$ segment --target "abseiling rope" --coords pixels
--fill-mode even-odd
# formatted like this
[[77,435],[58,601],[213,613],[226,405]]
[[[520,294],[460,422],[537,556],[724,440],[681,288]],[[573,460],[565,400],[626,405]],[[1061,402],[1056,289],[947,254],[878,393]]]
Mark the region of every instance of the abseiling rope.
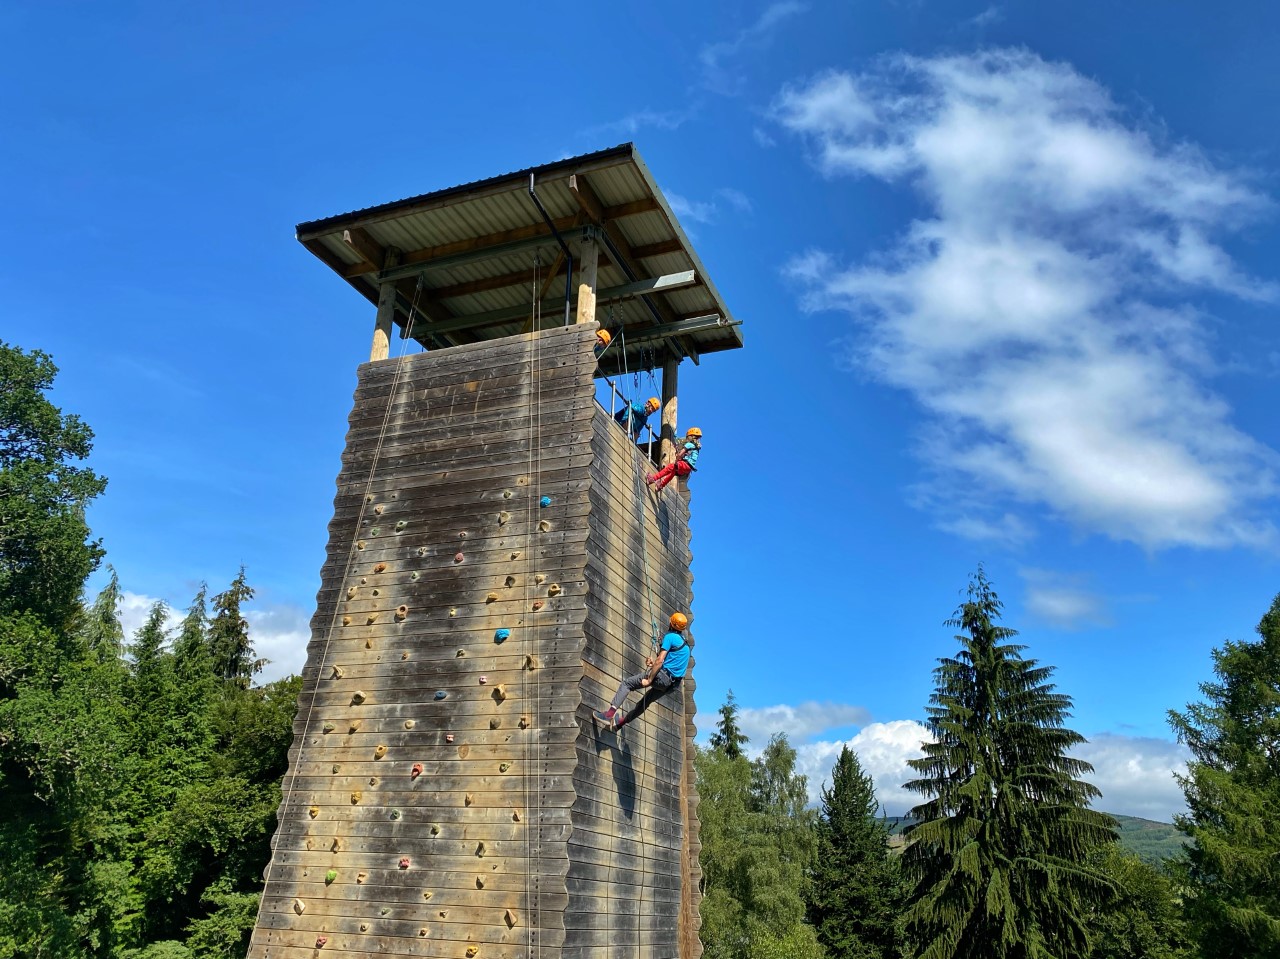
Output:
[[[296,757],[287,786],[283,787],[280,820],[284,820],[289,812],[295,791],[297,777],[302,764],[313,711],[326,662],[338,619],[340,604],[356,554],[361,530],[399,386],[419,299],[423,288],[423,279],[419,277],[402,337],[402,344],[396,363],[385,409],[359,508],[338,588],[334,594],[333,610],[312,687]],[[271,868],[276,864],[276,850],[273,842],[272,854],[264,876],[264,889],[260,898],[255,920],[255,930],[260,926],[266,899],[265,884],[270,881]]]

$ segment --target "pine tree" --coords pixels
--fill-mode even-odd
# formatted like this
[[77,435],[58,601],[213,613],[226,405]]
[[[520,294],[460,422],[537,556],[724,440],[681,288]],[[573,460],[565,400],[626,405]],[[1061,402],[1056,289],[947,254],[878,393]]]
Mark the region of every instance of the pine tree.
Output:
[[1185,713],[1170,712],[1170,721],[1180,740],[1188,745],[1194,757],[1180,783],[1187,799],[1188,815],[1176,817],[1175,824],[1193,840],[1183,872],[1188,917],[1206,959],[1280,956],[1280,803],[1280,599],[1278,595],[1257,626],[1259,641],[1229,642],[1212,653],[1217,681],[1200,684],[1205,701],[1189,704]]
[[739,710],[733,692],[729,689],[725,703],[719,709],[720,720],[717,725],[717,730],[710,738],[710,746],[721,752],[730,759],[738,759],[744,755],[743,750],[748,741],[748,737],[742,733],[737,721],[737,717]]
[[822,806],[817,827],[818,848],[808,915],[831,959],[892,959],[898,955],[897,917],[904,903],[898,861],[890,855],[886,822],[876,817],[879,809],[872,780],[862,767],[855,753],[845,744],[833,769],[831,787],[822,787]]
[[1021,656],[1024,647],[1006,642],[1017,633],[995,624],[1003,607],[981,568],[969,585],[968,597],[948,624],[962,628],[960,651],[935,669],[936,689],[928,709],[928,726],[935,741],[923,745],[924,757],[909,762],[920,777],[905,786],[929,798],[912,810],[903,864],[914,886],[905,920],[921,959],[1071,959],[1087,955],[1090,947],[1086,926],[1089,912],[1105,901],[1111,889],[1103,876],[1084,862],[1092,849],[1116,839],[1113,820],[1086,807],[1099,791],[1077,777],[1092,771],[1090,765],[1066,754],[1084,738],[1063,726],[1072,702],[1049,682],[1053,670]]
[[241,689],[247,689],[255,675],[264,667],[266,660],[256,659],[249,633],[249,625],[241,610],[242,604],[253,598],[254,590],[247,583],[245,570],[242,565],[237,576],[227,590],[213,598],[215,614],[209,626],[208,641],[215,675]]

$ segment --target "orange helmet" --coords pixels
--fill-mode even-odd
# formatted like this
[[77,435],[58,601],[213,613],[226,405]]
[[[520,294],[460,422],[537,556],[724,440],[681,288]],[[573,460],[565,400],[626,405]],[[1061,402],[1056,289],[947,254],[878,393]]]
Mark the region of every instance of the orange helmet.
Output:
[[646,407],[651,407],[654,411],[661,407],[661,401],[656,397],[650,397],[646,402]]
[[671,615],[669,622],[672,629],[679,631],[686,629],[689,623],[687,616],[679,611]]
[[606,346],[610,344],[612,338],[610,333],[604,329],[600,329],[596,334],[597,339],[602,344]]
[[696,427],[692,427],[687,430],[686,435],[697,438],[701,438],[703,434],[700,428]]

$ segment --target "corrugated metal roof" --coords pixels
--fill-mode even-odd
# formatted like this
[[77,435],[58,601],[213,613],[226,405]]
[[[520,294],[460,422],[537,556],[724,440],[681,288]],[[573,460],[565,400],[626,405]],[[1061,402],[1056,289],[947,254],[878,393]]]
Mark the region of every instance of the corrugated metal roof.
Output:
[[[598,318],[608,324],[608,292],[632,281],[694,270],[697,284],[645,295],[644,302],[625,303],[625,334],[637,347],[661,345],[669,352],[681,357],[741,347],[742,335],[674,214],[631,142],[612,148],[302,224],[297,227],[299,240],[375,304],[381,282],[397,281],[401,314],[416,297],[423,317],[415,319],[414,335],[426,343],[473,341],[519,332],[532,310],[535,268],[547,293],[542,306],[544,322],[556,322],[563,312],[563,274],[546,284],[547,271],[561,251],[527,190],[532,174],[538,197],[572,250],[577,283],[577,243],[596,201],[604,211],[600,267],[597,278]],[[400,250],[400,267],[392,272],[382,271],[386,249]],[[578,177],[579,193],[570,188],[572,176]],[[719,316],[719,326],[700,318]],[[615,261],[615,250],[626,264]]]

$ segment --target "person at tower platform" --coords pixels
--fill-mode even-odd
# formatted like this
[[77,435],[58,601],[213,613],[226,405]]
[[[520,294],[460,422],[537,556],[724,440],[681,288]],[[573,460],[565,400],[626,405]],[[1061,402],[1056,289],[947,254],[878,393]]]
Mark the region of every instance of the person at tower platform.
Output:
[[640,436],[648,416],[660,408],[660,401],[655,397],[650,397],[642,406],[634,401],[628,401],[614,416],[615,420],[628,430],[633,439],[638,440]]
[[597,359],[603,354],[610,344],[612,338],[610,333],[605,329],[601,328],[596,334],[594,349],[594,354]]
[[695,426],[688,430],[684,441],[674,461],[652,474],[646,475],[646,483],[653,486],[658,490],[662,490],[674,477],[686,477],[695,470],[701,447],[702,431]]
[[663,638],[656,656],[645,659],[646,671],[623,679],[607,710],[593,712],[596,719],[614,729],[620,728],[626,721],[626,715],[622,707],[629,693],[638,689],[654,689],[660,695],[679,685],[687,672],[690,655],[688,643],[684,635],[690,621],[685,614],[676,611],[669,619],[669,630]]

